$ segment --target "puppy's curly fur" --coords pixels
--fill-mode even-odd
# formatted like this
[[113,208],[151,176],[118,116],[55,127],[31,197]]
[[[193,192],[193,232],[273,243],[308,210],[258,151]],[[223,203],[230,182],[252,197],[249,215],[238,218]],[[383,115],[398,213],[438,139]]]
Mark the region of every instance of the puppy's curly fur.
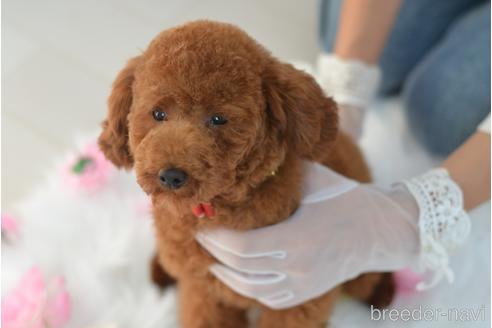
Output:
[[[139,185],[152,197],[159,262],[179,283],[181,320],[183,327],[247,327],[246,310],[253,307],[261,307],[259,327],[318,327],[326,321],[339,291],[339,287],[313,300],[286,310],[271,310],[252,300],[236,294],[209,273],[208,268],[215,261],[194,239],[196,232],[204,228],[224,227],[241,230],[257,228],[286,220],[299,204],[303,159],[318,161],[351,178],[364,182],[371,180],[369,172],[359,149],[337,129],[337,108],[332,99],[326,97],[312,77],[278,60],[241,30],[229,24],[206,21],[196,21],[160,33],[143,54],[131,59],[115,80],[109,102],[109,112],[99,139],[100,148],[116,166],[128,169],[134,167]],[[346,284],[345,289],[358,298],[380,306],[391,301],[393,287],[390,274],[365,274]],[[158,176],[161,169],[179,168],[187,173],[188,179],[181,188],[171,190],[161,184]],[[192,214],[192,206],[211,202],[216,213],[212,218],[199,219]],[[214,126],[209,119],[216,114],[225,117],[228,124]],[[156,121],[152,114],[155,109],[166,112],[166,121]]]

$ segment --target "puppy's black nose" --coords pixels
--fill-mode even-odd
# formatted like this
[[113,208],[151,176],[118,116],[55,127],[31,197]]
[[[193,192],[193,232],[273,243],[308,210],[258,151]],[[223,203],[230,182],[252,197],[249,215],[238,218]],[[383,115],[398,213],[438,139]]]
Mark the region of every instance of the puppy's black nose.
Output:
[[187,177],[187,175],[183,170],[175,168],[171,168],[171,169],[164,170],[160,170],[159,173],[159,178],[162,184],[166,186],[171,189],[177,189],[184,185],[186,181]]

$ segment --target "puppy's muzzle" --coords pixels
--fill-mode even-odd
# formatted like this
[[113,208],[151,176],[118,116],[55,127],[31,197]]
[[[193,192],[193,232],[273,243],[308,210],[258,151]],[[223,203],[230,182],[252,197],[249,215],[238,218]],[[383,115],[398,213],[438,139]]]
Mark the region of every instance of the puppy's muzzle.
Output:
[[182,187],[186,182],[188,176],[187,176],[186,172],[180,169],[176,168],[173,168],[165,170],[163,169],[158,172],[160,183],[170,189],[178,189]]

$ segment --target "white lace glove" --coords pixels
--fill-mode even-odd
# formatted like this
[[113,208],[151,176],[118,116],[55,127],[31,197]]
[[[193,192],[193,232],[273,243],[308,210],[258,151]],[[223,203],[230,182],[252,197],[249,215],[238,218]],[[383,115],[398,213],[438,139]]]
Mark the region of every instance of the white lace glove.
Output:
[[342,130],[357,140],[362,135],[362,125],[364,118],[366,109],[374,97],[380,84],[381,72],[377,66],[370,65],[354,60],[349,60],[340,58],[332,54],[321,54],[318,58],[317,80],[327,95],[333,97],[339,106],[340,126]]
[[321,295],[341,283],[368,271],[393,271],[409,265],[421,263],[422,269],[429,269],[435,273],[431,285],[444,276],[451,280],[452,274],[448,266],[448,251],[464,241],[469,229],[469,220],[462,210],[461,191],[442,169],[432,171],[405,184],[397,184],[393,189],[386,191],[345,178],[318,164],[306,163],[307,168],[302,204],[292,217],[278,224],[254,230],[239,232],[223,229],[200,232],[195,238],[222,264],[211,265],[210,270],[214,275],[239,294],[252,298],[274,309],[279,309],[291,307]]

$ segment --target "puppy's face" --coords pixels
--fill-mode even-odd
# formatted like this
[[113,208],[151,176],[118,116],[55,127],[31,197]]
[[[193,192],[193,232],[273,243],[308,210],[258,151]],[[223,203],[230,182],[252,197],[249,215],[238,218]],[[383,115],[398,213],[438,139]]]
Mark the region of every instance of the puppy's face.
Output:
[[[134,160],[138,181],[146,192],[154,194],[159,193],[176,195],[181,198],[191,198],[199,202],[206,202],[217,196],[228,192],[241,176],[241,168],[247,169],[248,164],[245,160],[255,147],[262,143],[267,133],[267,116],[261,90],[261,77],[252,69],[247,57],[236,58],[219,55],[221,60],[217,61],[212,52],[195,48],[176,51],[172,43],[173,58],[169,60],[162,52],[151,47],[141,60],[141,65],[135,72],[132,107],[128,116],[129,148]],[[160,39],[159,46],[170,41]]]
[[139,184],[148,193],[156,197],[174,198],[195,203],[208,202],[217,198],[239,200],[281,165],[289,151],[308,158],[315,153],[321,140],[333,140],[336,129],[336,116],[334,103],[325,97],[312,79],[303,73],[274,59],[260,46],[243,32],[231,25],[200,21],[162,32],[142,55],[131,60],[115,81],[109,103],[109,114],[99,141],[105,155],[118,166],[129,167],[134,166]]

